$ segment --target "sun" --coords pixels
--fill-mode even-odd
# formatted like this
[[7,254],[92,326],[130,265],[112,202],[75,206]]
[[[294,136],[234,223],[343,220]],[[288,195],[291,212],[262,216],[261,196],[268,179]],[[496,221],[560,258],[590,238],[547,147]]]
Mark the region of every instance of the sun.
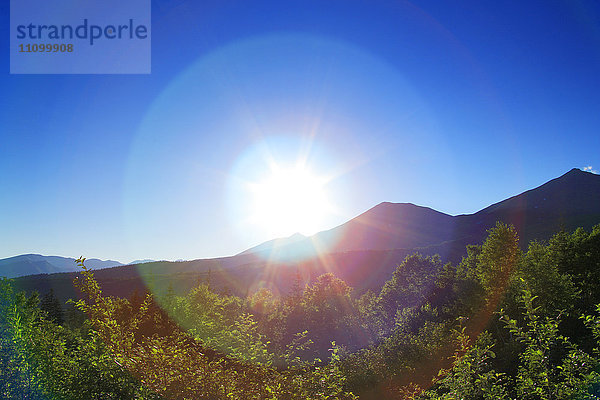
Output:
[[314,174],[310,169],[302,165],[297,165],[290,168],[281,167],[276,165],[271,167],[270,174],[262,180],[251,184],[250,188],[253,195],[254,208],[253,222],[259,225],[270,234],[276,236],[286,236],[296,233],[307,235],[315,234],[325,218],[331,210],[331,206],[329,202],[325,187],[327,183],[327,179]]

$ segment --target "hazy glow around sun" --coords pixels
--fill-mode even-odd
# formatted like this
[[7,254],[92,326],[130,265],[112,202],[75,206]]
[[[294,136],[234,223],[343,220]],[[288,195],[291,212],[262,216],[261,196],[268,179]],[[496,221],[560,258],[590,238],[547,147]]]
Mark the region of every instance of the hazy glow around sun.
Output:
[[250,189],[253,195],[253,206],[254,212],[251,218],[253,222],[275,236],[290,235],[297,232],[307,235],[316,233],[325,217],[331,212],[331,207],[325,188],[328,179],[319,176],[310,171],[306,166],[298,165],[288,168],[277,165],[273,165],[268,176],[261,180],[250,184]]

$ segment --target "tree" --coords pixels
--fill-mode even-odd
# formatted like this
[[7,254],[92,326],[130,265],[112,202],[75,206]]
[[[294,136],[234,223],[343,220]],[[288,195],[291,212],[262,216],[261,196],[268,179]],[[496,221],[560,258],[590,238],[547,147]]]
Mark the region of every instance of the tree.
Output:
[[425,257],[419,254],[414,254],[406,257],[393,273],[391,279],[386,282],[381,290],[377,301],[382,313],[383,324],[389,328],[392,327],[398,310],[422,306],[427,303],[427,299],[434,290],[436,276],[442,268],[442,263],[439,256],[429,257]]
[[540,310],[543,315],[551,315],[560,310],[570,312],[574,310],[574,306],[579,295],[579,293],[573,280],[572,276],[566,273],[561,273],[558,262],[553,256],[553,252],[548,245],[535,241],[530,244],[527,252],[522,259],[518,267],[518,275],[527,289],[536,297]]
[[520,363],[515,381],[515,388],[519,399],[544,400],[586,398],[597,398],[587,396],[591,387],[599,381],[600,376],[595,370],[599,365],[598,360],[582,350],[567,337],[560,334],[559,328],[561,313],[552,317],[540,315],[540,308],[534,305],[536,298],[532,296],[530,291],[526,289],[522,291],[522,305],[524,309],[525,317],[524,327],[515,320],[508,317],[504,311],[500,311],[501,319],[515,339],[523,345],[520,355]]
[[47,319],[59,325],[63,324],[64,320],[64,312],[59,300],[55,297],[52,287],[47,294],[43,297],[40,303],[40,309],[46,313]]
[[576,306],[586,313],[592,312],[600,301],[600,290],[598,290],[598,282],[600,282],[600,225],[596,225],[589,233],[580,228],[576,230],[571,234],[561,232],[555,235],[549,242],[547,250],[549,259],[553,260],[558,270],[562,274],[568,274],[581,292]]
[[476,275],[487,295],[487,302],[496,304],[507,287],[516,268],[520,253],[517,234],[513,226],[509,226],[501,222],[497,222],[496,226],[488,231],[489,235],[481,248],[481,253],[477,256]]
[[354,306],[350,298],[351,288],[342,280],[331,273],[327,273],[319,276],[312,285],[308,285],[304,291],[300,305],[301,315],[301,323],[293,333],[299,332],[306,328],[310,337],[314,342],[319,355],[327,354],[331,341],[335,340],[339,343],[349,343],[349,335],[353,334],[348,329],[346,317],[355,313]]
[[457,350],[452,357],[453,362],[451,368],[447,370],[441,370],[439,374],[441,378],[436,383],[436,388],[425,393],[423,397],[428,399],[445,400],[463,399],[468,400],[493,400],[508,399],[507,383],[504,374],[496,372],[492,367],[491,362],[496,356],[492,350],[494,343],[490,334],[486,332],[482,333],[473,344],[463,328],[456,331]]

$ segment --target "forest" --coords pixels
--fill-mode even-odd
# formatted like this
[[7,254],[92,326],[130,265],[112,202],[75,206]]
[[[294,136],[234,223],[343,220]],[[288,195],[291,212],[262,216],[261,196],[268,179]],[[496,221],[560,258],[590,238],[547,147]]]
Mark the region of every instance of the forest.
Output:
[[243,297],[222,291],[206,279],[184,294],[171,289],[159,294],[136,292],[127,298],[107,296],[82,257],[78,260],[81,270],[74,283],[82,296],[64,303],[51,291],[39,294],[17,290],[9,279],[0,280],[0,397],[8,399],[446,399],[596,399],[600,397],[600,224],[590,231],[558,232],[550,240],[520,244],[515,227],[498,222],[481,244],[468,245],[460,263],[444,263],[440,257],[413,254],[397,262],[397,269],[379,290],[360,293],[330,272],[305,285],[298,274],[289,293],[279,296],[264,288]]

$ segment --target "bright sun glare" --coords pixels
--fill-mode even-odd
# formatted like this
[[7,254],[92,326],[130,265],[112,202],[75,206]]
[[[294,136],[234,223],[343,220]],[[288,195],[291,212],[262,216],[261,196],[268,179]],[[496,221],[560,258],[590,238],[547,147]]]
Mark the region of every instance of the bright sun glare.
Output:
[[287,236],[297,232],[307,235],[315,233],[331,208],[325,190],[326,179],[313,174],[309,169],[300,165],[290,168],[283,168],[279,166],[272,167],[270,175],[261,181],[251,184],[251,189],[254,196],[254,222],[261,226],[273,235]]

